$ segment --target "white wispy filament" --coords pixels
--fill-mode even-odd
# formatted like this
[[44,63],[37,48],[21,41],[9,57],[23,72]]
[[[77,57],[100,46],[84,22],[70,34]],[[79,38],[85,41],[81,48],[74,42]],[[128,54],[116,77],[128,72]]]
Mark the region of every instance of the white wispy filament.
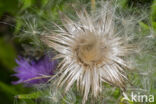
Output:
[[125,80],[127,80],[125,73],[125,69],[128,69],[127,62],[123,59],[128,53],[130,49],[128,42],[122,38],[122,36],[118,34],[121,30],[117,30],[114,19],[114,9],[110,9],[109,5],[106,5],[105,9],[102,11],[100,16],[95,17],[90,15],[85,11],[77,12],[78,20],[74,21],[67,17],[63,17],[63,27],[59,26],[57,32],[53,32],[52,31],[50,35],[46,35],[43,39],[46,44],[50,47],[54,49],[58,52],[57,58],[62,60],[60,63],[58,71],[58,78],[57,82],[60,87],[66,85],[65,90],[68,91],[75,82],[77,85],[77,89],[82,92],[84,96],[83,99],[83,104],[85,103],[88,98],[88,94],[90,93],[96,97],[97,97],[99,93],[102,89],[103,82],[108,83],[114,86],[117,86],[124,90],[125,86]]

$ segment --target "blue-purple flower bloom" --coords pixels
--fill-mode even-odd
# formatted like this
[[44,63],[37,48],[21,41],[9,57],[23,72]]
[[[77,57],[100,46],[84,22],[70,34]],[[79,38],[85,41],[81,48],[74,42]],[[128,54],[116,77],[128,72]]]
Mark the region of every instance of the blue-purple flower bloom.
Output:
[[19,80],[12,83],[15,84],[23,83],[28,84],[37,84],[47,82],[51,75],[52,76],[54,74],[54,70],[55,70],[57,65],[57,61],[55,60],[51,61],[49,57],[48,56],[44,56],[44,57],[37,61],[33,61],[29,62],[25,59],[23,58],[19,58],[19,60],[16,59],[16,62],[18,65],[15,69],[16,74],[12,75],[15,76],[20,79]]

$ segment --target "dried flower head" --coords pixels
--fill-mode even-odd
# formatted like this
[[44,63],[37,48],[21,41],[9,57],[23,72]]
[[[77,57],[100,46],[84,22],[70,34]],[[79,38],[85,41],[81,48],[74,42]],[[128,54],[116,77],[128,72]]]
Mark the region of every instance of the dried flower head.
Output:
[[83,104],[85,103],[88,97],[90,91],[96,98],[102,89],[102,83],[105,82],[115,86],[117,86],[124,90],[125,86],[125,81],[127,78],[124,72],[128,67],[124,58],[128,53],[130,49],[128,42],[126,42],[119,33],[116,27],[114,19],[114,15],[115,9],[111,9],[110,5],[106,5],[105,9],[102,11],[100,16],[95,17],[88,14],[85,10],[77,13],[78,21],[74,21],[67,17],[63,17],[63,27],[57,26],[58,28],[57,32],[52,32],[51,34],[44,37],[43,40],[50,47],[55,49],[58,53],[57,58],[61,58],[62,60],[59,65],[59,70],[58,74],[59,76],[57,84],[61,86],[66,85],[65,89],[67,92],[76,81],[77,87],[84,95],[83,100]]

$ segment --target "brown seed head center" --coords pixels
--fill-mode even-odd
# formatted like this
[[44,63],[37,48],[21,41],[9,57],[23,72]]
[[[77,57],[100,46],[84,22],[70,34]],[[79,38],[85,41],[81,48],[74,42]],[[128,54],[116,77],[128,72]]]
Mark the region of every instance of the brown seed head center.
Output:
[[80,38],[79,42],[76,49],[77,50],[77,54],[79,61],[81,61],[83,64],[88,65],[98,64],[101,63],[103,56],[103,50],[101,49],[101,45],[99,40],[94,36],[91,36],[87,38]]

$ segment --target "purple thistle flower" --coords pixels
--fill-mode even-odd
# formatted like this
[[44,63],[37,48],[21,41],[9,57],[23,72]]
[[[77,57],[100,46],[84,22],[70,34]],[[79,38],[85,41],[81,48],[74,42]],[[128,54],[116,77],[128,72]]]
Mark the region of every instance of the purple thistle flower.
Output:
[[28,84],[37,84],[46,82],[51,77],[47,77],[52,75],[55,73],[53,73],[56,68],[57,64],[57,61],[56,60],[52,61],[50,59],[48,56],[44,56],[44,57],[37,61],[38,62],[33,61],[29,62],[25,59],[23,58],[19,58],[19,60],[16,59],[16,62],[18,65],[15,69],[16,74],[12,75],[15,76],[18,78],[19,78],[19,80],[12,83],[15,84],[23,83]]

